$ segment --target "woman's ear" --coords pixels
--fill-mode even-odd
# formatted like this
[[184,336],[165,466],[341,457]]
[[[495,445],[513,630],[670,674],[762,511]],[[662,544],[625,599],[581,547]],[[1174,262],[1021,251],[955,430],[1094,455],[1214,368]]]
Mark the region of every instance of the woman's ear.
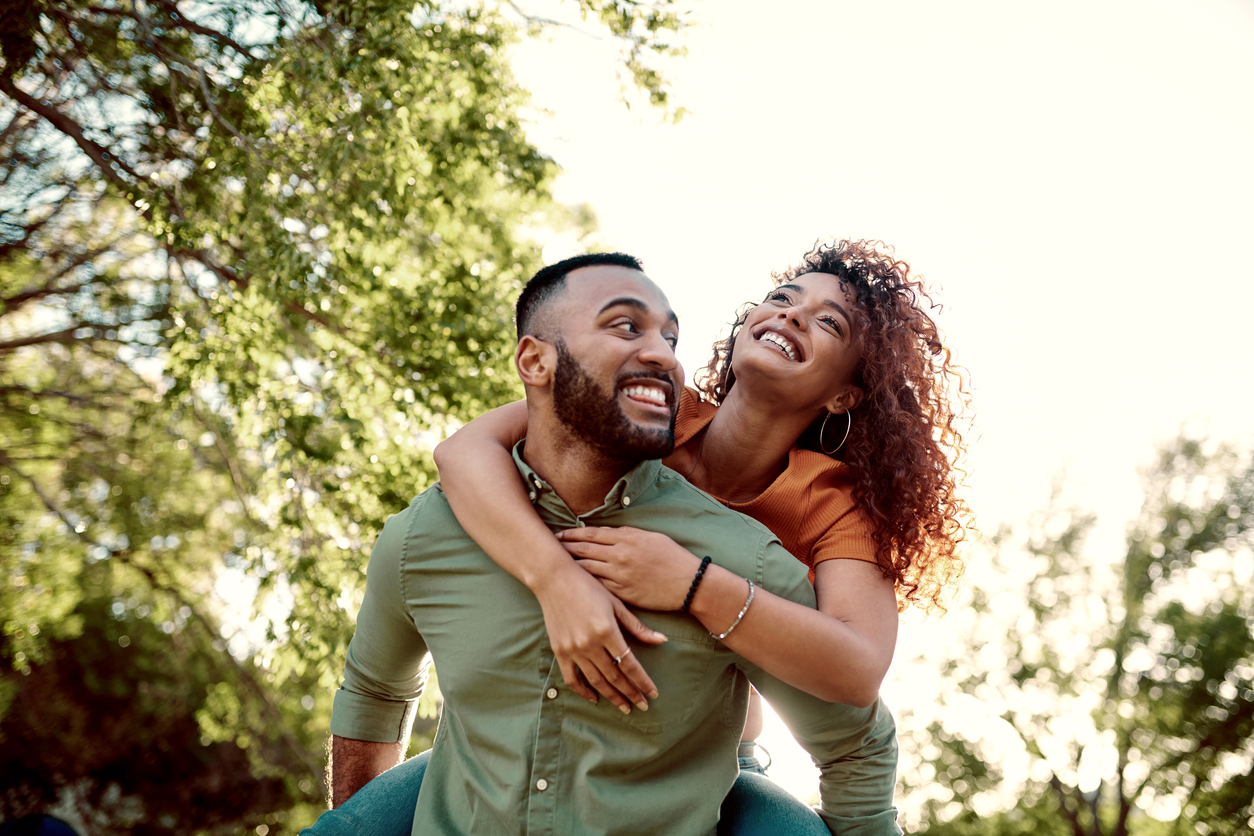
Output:
[[856,386],[850,386],[825,404],[831,414],[842,415],[855,409],[861,402],[864,396],[863,390]]
[[515,353],[515,363],[519,376],[525,386],[544,388],[551,384],[556,367],[557,355],[553,344],[532,335],[525,335],[520,340]]

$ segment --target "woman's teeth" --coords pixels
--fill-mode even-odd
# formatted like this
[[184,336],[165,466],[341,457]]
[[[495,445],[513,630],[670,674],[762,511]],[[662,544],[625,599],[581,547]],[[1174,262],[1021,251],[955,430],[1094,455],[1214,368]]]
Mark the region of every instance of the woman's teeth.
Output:
[[788,356],[790,360],[797,361],[797,356],[796,351],[792,344],[784,337],[772,331],[766,331],[759,339],[776,345]]

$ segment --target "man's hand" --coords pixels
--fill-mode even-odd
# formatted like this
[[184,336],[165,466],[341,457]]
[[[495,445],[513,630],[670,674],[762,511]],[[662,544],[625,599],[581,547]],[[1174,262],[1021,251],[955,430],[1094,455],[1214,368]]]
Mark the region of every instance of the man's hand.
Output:
[[538,586],[537,598],[542,608],[551,645],[567,684],[576,694],[596,703],[598,691],[626,714],[633,705],[647,711],[647,697],[657,697],[656,687],[633,654],[619,627],[620,623],[640,641],[655,644],[665,643],[666,637],[646,626],[599,582],[574,564],[570,564]]
[[329,782],[331,789],[331,808],[337,808],[373,778],[402,762],[404,754],[405,744],[401,742],[381,743],[342,738],[333,734],[332,739]]

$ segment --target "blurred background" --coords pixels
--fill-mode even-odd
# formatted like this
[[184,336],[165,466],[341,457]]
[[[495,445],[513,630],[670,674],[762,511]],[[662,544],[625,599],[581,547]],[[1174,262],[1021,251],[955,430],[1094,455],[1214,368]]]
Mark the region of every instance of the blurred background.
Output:
[[[1254,6],[1244,0],[1018,3],[605,1],[420,3],[247,0],[77,4],[16,0],[0,12],[0,658],[0,817],[52,812],[84,833],[295,833],[324,807],[324,736],[370,548],[383,521],[436,479],[429,449],[463,421],[520,393],[511,369],[513,298],[539,264],[593,248],[636,253],[681,314],[680,356],[691,375],[735,312],[821,237],[882,239],[933,286],[948,344],[969,372],[975,412],[965,490],[979,522],[964,582],[941,619],[908,613],[885,696],[898,712],[902,740],[899,803],[907,830],[939,834],[1244,833],[1254,828],[1253,469],[1249,338],[1254,177]],[[815,795],[814,769],[773,724],[771,776],[805,799]],[[431,689],[410,752],[427,748],[439,703]]]

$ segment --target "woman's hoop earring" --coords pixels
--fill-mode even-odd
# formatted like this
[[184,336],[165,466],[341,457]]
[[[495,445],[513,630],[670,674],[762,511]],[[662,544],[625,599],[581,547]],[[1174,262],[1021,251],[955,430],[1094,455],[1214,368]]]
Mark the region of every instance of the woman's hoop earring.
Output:
[[823,444],[823,435],[827,426],[827,422],[832,413],[828,412],[821,426],[819,436],[819,442],[821,451],[827,455],[835,455],[841,448],[847,439],[851,429],[852,421],[851,411],[846,410],[847,422],[847,426],[844,436],[835,449],[828,451]]

